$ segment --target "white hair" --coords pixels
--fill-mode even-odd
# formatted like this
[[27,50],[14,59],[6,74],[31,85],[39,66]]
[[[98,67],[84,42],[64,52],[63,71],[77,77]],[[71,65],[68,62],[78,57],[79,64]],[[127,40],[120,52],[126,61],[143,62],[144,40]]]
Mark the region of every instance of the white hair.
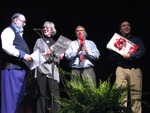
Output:
[[52,35],[55,35],[57,33],[54,23],[49,21],[45,21],[47,22],[44,22],[43,26],[44,28],[44,25],[50,25],[50,26],[52,30]]

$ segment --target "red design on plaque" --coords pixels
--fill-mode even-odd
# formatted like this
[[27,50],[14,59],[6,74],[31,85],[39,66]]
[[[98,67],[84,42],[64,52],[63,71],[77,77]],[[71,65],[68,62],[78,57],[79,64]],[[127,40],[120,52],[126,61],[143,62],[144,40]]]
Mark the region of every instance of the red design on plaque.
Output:
[[139,47],[137,45],[133,45],[132,48],[131,46],[128,52],[130,54],[134,53],[135,52],[136,52]]
[[127,43],[126,45],[126,40],[125,39],[121,37],[122,38],[117,39],[115,43],[114,44],[115,47],[120,50],[124,47],[126,47]]

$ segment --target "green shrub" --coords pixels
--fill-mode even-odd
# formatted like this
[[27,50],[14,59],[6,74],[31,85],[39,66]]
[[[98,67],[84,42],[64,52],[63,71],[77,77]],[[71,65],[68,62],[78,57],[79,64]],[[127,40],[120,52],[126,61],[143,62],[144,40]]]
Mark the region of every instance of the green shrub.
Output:
[[[124,107],[123,105],[125,101],[123,101],[123,100],[127,93],[126,94],[127,88],[125,87],[121,87],[117,88],[115,84],[112,86],[110,82],[110,78],[109,77],[107,81],[98,81],[100,82],[98,87],[95,86],[91,79],[89,75],[87,75],[88,80],[87,78],[86,80],[82,77],[77,76],[73,74],[60,69],[60,74],[62,78],[65,87],[65,91],[67,92],[69,98],[57,98],[57,100],[56,101],[60,103],[62,106],[58,113],[132,113],[130,109],[131,108]],[[75,81],[70,81],[67,76],[73,77],[73,80]]]

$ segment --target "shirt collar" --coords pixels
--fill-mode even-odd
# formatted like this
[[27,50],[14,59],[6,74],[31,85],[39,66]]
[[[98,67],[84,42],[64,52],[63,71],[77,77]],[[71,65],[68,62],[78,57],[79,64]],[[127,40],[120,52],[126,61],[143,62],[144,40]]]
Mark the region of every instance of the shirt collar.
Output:
[[17,34],[18,33],[23,33],[23,28],[18,28],[14,23],[10,24],[15,28]]

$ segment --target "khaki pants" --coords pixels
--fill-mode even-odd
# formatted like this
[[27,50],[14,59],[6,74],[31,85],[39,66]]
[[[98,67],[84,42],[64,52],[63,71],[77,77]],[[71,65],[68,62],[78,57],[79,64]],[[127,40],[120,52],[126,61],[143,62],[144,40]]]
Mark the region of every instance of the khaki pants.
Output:
[[[115,81],[117,85],[118,86],[123,85],[127,86],[128,85],[132,85],[134,86],[130,88],[140,91],[142,91],[142,72],[140,68],[133,68],[129,69],[120,67],[117,67],[116,72],[116,81]],[[132,108],[131,108],[133,112],[134,113],[142,113],[142,110],[141,101],[135,101],[133,104]],[[128,94],[126,98],[124,99],[127,100],[128,98],[127,97],[131,97],[130,98],[131,100],[134,99],[141,99],[141,94],[142,94],[141,92],[137,92],[131,91],[129,94],[128,92],[129,96]],[[127,103],[125,103],[125,106],[127,106]]]

